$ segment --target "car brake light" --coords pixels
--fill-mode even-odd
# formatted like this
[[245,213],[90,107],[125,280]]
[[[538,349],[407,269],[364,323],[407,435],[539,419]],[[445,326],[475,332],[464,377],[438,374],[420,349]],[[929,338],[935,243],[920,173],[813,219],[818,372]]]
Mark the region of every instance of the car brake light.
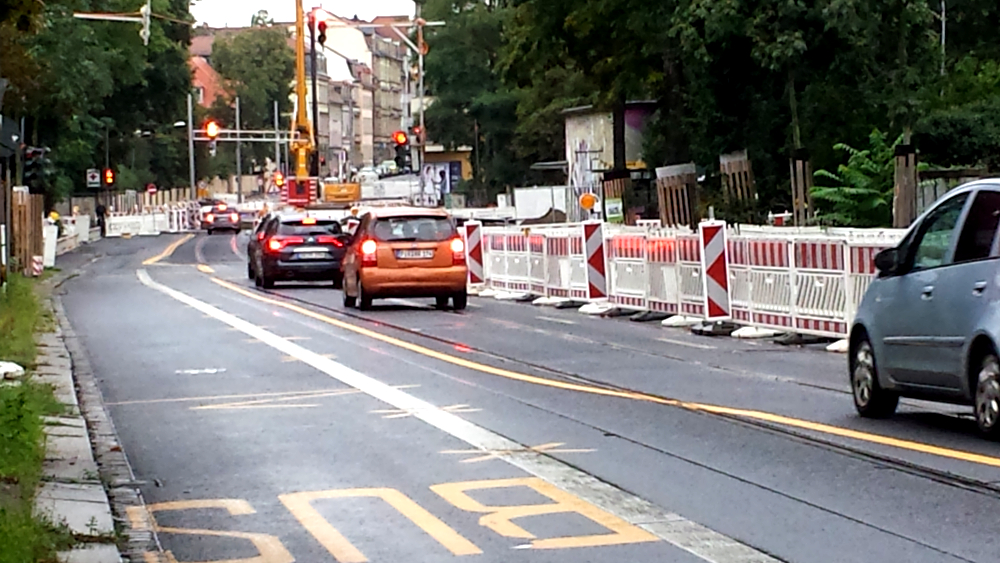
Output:
[[343,242],[335,236],[320,236],[316,238],[317,243],[322,244],[330,244],[336,247],[343,247]]
[[231,220],[234,222],[238,222],[239,220],[239,215],[236,213],[232,213],[230,216]]
[[314,225],[318,222],[317,221],[315,217],[307,217],[302,219],[302,224],[305,225]]
[[218,210],[220,211],[224,211],[228,209],[228,206],[225,204],[219,204],[218,206]]
[[257,233],[257,239],[258,241],[262,241],[264,239],[265,235],[264,231],[259,233]]
[[378,247],[376,241],[370,239],[363,242],[361,246],[362,258],[362,266],[377,266],[377,254],[376,254]]
[[451,240],[450,246],[453,257],[453,265],[465,265],[465,242],[460,238],[456,238]]
[[205,216],[205,221],[209,223],[210,223],[214,222],[215,218],[213,214],[210,213]]
[[273,237],[268,242],[268,249],[276,252],[290,245],[305,243],[303,237],[285,237],[281,238],[277,237]]

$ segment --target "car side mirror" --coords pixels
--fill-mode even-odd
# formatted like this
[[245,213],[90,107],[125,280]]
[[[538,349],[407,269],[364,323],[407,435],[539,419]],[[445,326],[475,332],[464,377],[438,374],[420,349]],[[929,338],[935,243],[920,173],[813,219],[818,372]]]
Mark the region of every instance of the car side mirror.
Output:
[[875,266],[881,274],[890,274],[895,273],[899,265],[899,253],[897,248],[890,248],[881,251],[875,256],[874,260]]

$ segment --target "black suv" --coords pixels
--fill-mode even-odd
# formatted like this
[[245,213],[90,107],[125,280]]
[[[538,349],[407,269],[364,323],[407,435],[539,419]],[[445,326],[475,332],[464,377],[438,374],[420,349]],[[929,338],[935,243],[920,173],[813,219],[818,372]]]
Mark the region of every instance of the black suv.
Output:
[[344,233],[338,221],[313,217],[306,214],[270,214],[252,236],[256,239],[248,247],[248,272],[258,287],[271,288],[278,281],[332,281],[334,286],[340,288],[342,279],[340,265],[351,237]]

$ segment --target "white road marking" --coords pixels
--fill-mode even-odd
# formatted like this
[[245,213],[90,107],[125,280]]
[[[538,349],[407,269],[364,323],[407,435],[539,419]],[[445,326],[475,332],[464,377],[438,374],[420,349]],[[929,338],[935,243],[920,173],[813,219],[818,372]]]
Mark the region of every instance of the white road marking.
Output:
[[708,350],[712,350],[716,349],[716,346],[693,343],[677,340],[666,338],[657,338],[658,341],[670,344],[694,348]]
[[405,392],[334,361],[195,298],[154,281],[143,268],[136,274],[143,284],[247,334],[283,353],[297,358],[335,379],[401,411],[412,412],[414,417],[484,452],[525,450],[504,457],[508,463],[634,525],[644,529],[671,544],[711,563],[781,563],[769,555],[676,514],[668,512],[643,499],[617,488],[573,467],[539,453],[527,450],[527,446],[499,435]]
[[544,316],[537,316],[536,319],[545,321],[567,325],[575,325],[578,324],[574,321]]

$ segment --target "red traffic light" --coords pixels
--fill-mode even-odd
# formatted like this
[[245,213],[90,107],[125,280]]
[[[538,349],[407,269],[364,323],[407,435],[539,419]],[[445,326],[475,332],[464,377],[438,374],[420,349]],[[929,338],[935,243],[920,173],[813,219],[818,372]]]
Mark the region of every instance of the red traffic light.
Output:
[[409,140],[407,134],[403,131],[395,131],[392,136],[393,141],[398,145],[406,145]]
[[106,185],[110,185],[114,184],[115,176],[114,169],[108,168],[104,170],[104,180]]
[[205,131],[206,129],[206,134],[209,138],[214,140],[219,134],[220,129],[218,124],[214,121],[210,121],[206,124]]

